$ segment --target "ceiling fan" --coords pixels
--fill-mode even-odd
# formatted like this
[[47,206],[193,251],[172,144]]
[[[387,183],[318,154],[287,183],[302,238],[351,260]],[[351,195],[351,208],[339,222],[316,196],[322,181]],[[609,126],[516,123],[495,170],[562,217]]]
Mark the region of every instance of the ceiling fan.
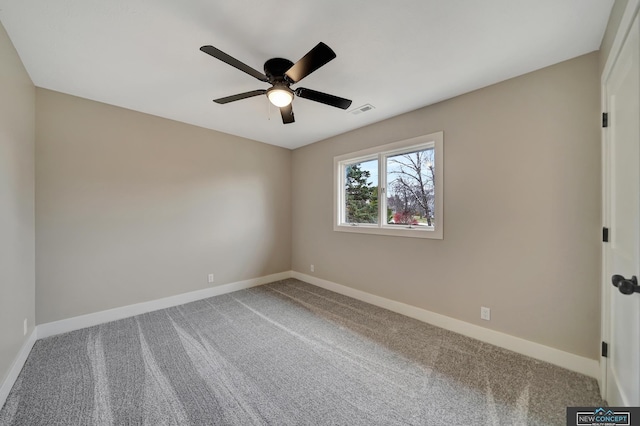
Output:
[[291,89],[290,85],[297,83],[310,74],[336,57],[334,51],[324,43],[320,42],[295,64],[287,59],[279,58],[273,58],[266,61],[264,65],[264,74],[210,45],[202,46],[200,50],[248,74],[261,81],[271,83],[271,88],[255,90],[213,100],[220,105],[260,95],[266,94],[271,103],[280,109],[283,123],[287,124],[295,122],[291,103],[295,95],[296,96],[325,104],[346,110],[351,104],[351,100],[306,88]]

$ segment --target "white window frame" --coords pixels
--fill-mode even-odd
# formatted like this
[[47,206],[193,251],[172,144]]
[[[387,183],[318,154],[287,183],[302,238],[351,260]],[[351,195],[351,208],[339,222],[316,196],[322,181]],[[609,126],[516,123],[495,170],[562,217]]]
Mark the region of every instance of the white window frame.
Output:
[[[443,165],[444,161],[443,138],[443,131],[416,137],[334,157],[334,231],[419,238],[443,239]],[[429,227],[423,226],[418,227],[409,225],[401,227],[397,225],[387,225],[386,220],[387,203],[386,158],[400,153],[433,148],[435,168],[434,185],[435,199],[434,226]],[[351,164],[378,159],[378,223],[366,224],[362,223],[354,224],[345,221],[345,186],[346,166]]]

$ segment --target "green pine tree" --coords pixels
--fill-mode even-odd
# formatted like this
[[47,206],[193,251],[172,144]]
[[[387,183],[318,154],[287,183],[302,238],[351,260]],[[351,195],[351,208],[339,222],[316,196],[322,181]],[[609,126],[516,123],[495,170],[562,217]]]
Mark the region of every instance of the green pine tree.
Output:
[[346,167],[346,210],[348,223],[377,223],[378,217],[378,187],[369,182],[370,172],[362,170],[359,164],[354,164]]

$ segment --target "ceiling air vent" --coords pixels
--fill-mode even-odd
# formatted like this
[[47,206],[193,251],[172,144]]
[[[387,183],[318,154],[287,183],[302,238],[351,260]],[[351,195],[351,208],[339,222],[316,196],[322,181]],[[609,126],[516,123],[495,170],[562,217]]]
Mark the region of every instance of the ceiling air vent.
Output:
[[374,108],[375,107],[370,104],[365,104],[351,111],[350,112],[354,115],[356,115],[374,109]]

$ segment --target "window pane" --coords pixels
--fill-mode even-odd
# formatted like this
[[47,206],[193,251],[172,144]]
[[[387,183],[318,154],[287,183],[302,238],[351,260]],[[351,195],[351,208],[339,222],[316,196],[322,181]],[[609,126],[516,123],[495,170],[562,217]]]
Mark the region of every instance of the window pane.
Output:
[[435,166],[433,148],[405,153],[387,157],[386,162],[387,178],[387,224],[392,225],[411,226],[434,226],[435,198],[434,188]]
[[356,163],[347,164],[345,168],[345,213],[344,217],[346,223],[378,223],[378,160],[375,159]]

